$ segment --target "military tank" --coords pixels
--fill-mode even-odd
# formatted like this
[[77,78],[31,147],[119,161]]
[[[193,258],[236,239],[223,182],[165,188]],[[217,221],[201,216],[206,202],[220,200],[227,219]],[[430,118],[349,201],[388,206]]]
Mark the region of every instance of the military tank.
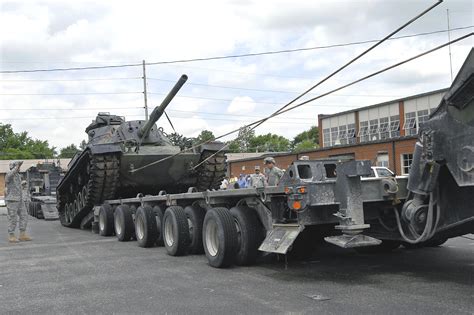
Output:
[[[68,166],[68,171],[57,187],[57,205],[61,224],[65,226],[87,228],[93,220],[93,206],[102,204],[104,200],[134,197],[139,193],[146,194],[158,194],[161,190],[170,193],[184,192],[193,186],[199,191],[218,188],[225,174],[226,169],[225,152],[221,150],[225,144],[218,142],[211,142],[191,151],[178,154],[180,147],[173,145],[161,128],[155,124],[164,113],[166,108],[188,78],[183,74],[179,80],[160,105],[154,109],[148,120],[125,121],[125,118],[107,113],[99,113],[94,121],[85,130],[88,135],[88,143],[86,148],[72,159]],[[157,161],[161,162],[149,166],[149,164]]]

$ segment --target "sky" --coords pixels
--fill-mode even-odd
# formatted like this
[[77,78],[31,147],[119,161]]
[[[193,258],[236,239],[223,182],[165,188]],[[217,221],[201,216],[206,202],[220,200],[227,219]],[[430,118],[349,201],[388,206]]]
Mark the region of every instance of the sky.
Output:
[[[146,66],[149,111],[156,107],[183,73],[190,78],[166,110],[177,132],[188,137],[195,137],[204,129],[210,130],[217,136],[270,114],[372,45],[352,43],[382,38],[436,2],[432,1],[384,0],[377,1],[347,0],[309,1],[305,0],[267,1],[245,0],[211,1],[0,1],[0,71],[83,67],[168,61],[346,44],[342,46],[260,56]],[[144,119],[143,70],[141,66],[109,69],[0,74],[0,123],[11,124],[15,132],[27,131],[31,137],[43,140],[58,148],[86,139],[85,129],[100,111],[123,116],[128,120]],[[256,134],[275,133],[291,138],[317,124],[317,114],[330,114],[448,87],[451,82],[451,69],[455,76],[473,45],[474,38],[469,38],[451,45],[451,67],[448,47],[272,119],[257,129]],[[474,30],[473,0],[447,0],[395,35],[400,36],[448,30],[447,8],[452,31],[389,40],[311,92],[309,97],[313,97],[437,46]],[[174,132],[165,118],[157,123],[168,133]]]

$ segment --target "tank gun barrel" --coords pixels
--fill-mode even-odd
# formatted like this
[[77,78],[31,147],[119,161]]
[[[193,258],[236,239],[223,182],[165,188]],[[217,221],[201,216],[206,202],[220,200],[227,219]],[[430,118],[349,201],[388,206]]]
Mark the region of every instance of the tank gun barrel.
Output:
[[143,126],[139,129],[138,135],[142,138],[147,137],[150,131],[153,126],[164,113],[166,108],[187,80],[188,79],[187,75],[183,74],[166,97],[159,106],[156,107],[150,115],[150,117]]

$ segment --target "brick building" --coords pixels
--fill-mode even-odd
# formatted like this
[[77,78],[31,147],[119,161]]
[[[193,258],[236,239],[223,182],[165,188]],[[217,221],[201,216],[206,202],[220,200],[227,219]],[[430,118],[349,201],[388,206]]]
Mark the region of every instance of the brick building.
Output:
[[286,169],[292,162],[303,156],[307,156],[311,159],[332,158],[366,160],[370,160],[373,165],[385,166],[390,168],[398,175],[407,175],[412,161],[414,147],[419,129],[438,105],[447,89],[441,89],[404,98],[329,115],[318,115],[319,141],[321,148],[296,154],[292,153],[265,154],[259,158],[240,159],[229,162],[229,172],[231,176],[237,176],[241,173],[247,174],[252,173],[256,165],[262,166],[263,157],[271,155],[275,157],[279,167]]

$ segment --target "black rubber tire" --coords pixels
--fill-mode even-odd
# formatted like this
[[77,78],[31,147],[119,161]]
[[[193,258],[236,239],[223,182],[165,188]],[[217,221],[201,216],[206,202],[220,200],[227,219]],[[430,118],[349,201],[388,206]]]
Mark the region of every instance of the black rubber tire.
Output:
[[114,216],[112,207],[108,204],[104,204],[100,207],[99,214],[99,223],[102,219],[103,225],[99,224],[99,234],[102,236],[109,236],[113,235],[114,231]]
[[354,248],[358,253],[365,254],[387,253],[399,248],[401,246],[401,242],[400,241],[390,240],[382,240],[381,244],[375,246],[359,247]]
[[244,206],[230,208],[230,211],[234,218],[237,226],[238,244],[238,248],[235,259],[235,263],[238,265],[251,265],[256,262],[258,255],[258,248],[263,240],[261,238],[262,234],[262,227],[255,210]]
[[147,248],[152,247],[155,245],[158,235],[158,231],[156,223],[156,218],[155,214],[153,210],[149,205],[144,207],[138,207],[135,216],[135,233],[138,244],[141,247]]
[[425,242],[425,246],[432,247],[436,247],[440,246],[445,243],[448,239],[449,238],[434,238]]
[[164,213],[164,208],[161,206],[158,205],[152,208],[156,216],[156,223],[158,232],[158,236],[156,241],[156,245],[159,246],[164,246],[163,240],[162,225]]
[[99,223],[97,222],[92,222],[91,227],[91,229],[92,233],[97,234],[99,234]]
[[204,252],[203,244],[202,239],[202,233],[203,223],[205,215],[205,211],[203,208],[196,206],[188,206],[184,208],[188,222],[188,226],[190,220],[192,225],[189,228],[190,242],[188,252],[191,254],[203,254]]
[[35,206],[36,217],[39,219],[44,219],[44,215],[42,210],[42,206],[40,202],[35,202],[36,208]]
[[[234,261],[238,248],[237,231],[233,216],[227,208],[219,207],[207,211],[203,225],[203,243],[206,256],[210,265],[217,268],[222,268],[230,266]],[[215,243],[215,249],[211,242]]]
[[129,207],[125,205],[118,205],[114,212],[114,225],[115,233],[119,241],[130,241],[135,233],[135,227],[131,211]]
[[[172,256],[181,256],[187,253],[190,241],[189,232],[189,227],[187,219],[186,214],[183,208],[179,206],[171,206],[166,209],[164,214],[162,227],[164,244],[168,254]],[[170,229],[169,234],[173,237],[170,239],[167,235],[167,231],[168,227]]]

